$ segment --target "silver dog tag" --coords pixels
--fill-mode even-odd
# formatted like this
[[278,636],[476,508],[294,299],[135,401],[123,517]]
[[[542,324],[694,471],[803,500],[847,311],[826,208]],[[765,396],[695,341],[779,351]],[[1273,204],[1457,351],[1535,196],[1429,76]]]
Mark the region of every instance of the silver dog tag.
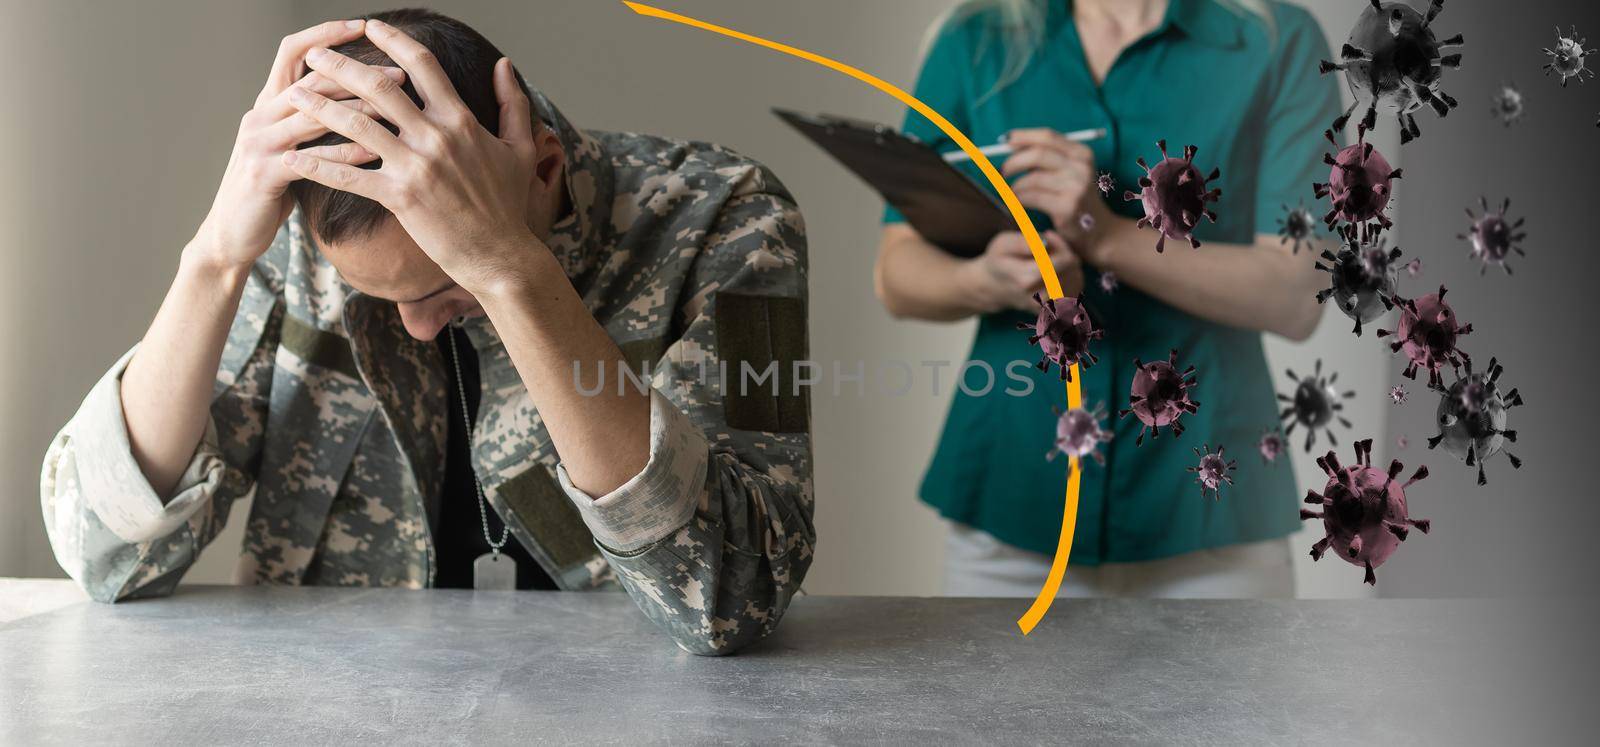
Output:
[[516,591],[516,561],[504,554],[491,552],[479,556],[474,563],[474,589],[489,591]]

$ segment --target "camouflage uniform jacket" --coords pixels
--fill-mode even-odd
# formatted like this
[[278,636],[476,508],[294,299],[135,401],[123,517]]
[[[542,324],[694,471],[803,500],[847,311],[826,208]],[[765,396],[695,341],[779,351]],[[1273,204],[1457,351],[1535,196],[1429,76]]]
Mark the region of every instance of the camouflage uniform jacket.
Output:
[[[727,653],[773,630],[811,563],[814,541],[809,399],[789,385],[788,373],[806,354],[806,259],[804,225],[790,194],[766,167],[717,146],[630,134],[577,131],[542,95],[535,95],[535,109],[556,131],[568,153],[566,181],[573,205],[547,242],[593,314],[652,390],[650,453],[645,470],[610,494],[591,498],[570,483],[528,393],[487,317],[463,323],[481,359],[481,401],[471,455],[489,503],[563,590],[621,587],[681,647],[695,653]],[[40,482],[45,523],[58,561],[97,601],[169,594],[202,549],[222,529],[234,500],[253,494],[238,582],[428,588],[434,569],[429,525],[441,501],[449,400],[443,360],[435,344],[409,338],[393,305],[350,289],[316,250],[296,209],[250,276],[219,367],[206,435],[171,498],[157,497],[131,456],[120,400],[120,376],[132,350],[101,379],[48,449]],[[759,373],[776,364],[784,381],[732,387],[743,365]],[[606,386],[637,385],[610,368]],[[596,362],[582,362],[585,386],[592,386]]]

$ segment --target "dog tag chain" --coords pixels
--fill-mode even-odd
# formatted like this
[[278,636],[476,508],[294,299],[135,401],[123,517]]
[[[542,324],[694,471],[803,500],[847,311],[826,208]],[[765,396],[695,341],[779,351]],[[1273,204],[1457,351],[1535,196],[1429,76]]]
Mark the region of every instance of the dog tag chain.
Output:
[[[473,586],[475,590],[515,590],[517,577],[516,561],[510,556],[499,552],[509,539],[509,526],[504,525],[498,542],[491,537],[487,516],[488,510],[484,493],[475,468],[469,461],[469,468],[472,472],[484,538],[490,548],[490,552],[480,555],[473,563]],[[467,400],[461,372],[458,347],[454,328],[446,330],[449,335],[455,376],[469,450],[473,439],[474,426]]]

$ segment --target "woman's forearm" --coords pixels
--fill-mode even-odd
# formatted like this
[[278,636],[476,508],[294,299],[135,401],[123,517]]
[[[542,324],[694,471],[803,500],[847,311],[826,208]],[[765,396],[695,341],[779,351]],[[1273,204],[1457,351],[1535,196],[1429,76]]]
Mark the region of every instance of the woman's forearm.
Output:
[[888,311],[896,317],[944,322],[960,320],[985,311],[975,304],[962,274],[970,270],[970,263],[952,255],[927,242],[911,228],[904,226],[890,226],[884,229],[874,274],[875,292]]
[[1207,243],[1196,249],[1169,241],[1167,251],[1158,254],[1154,249],[1155,231],[1138,229],[1133,220],[1121,217],[1102,222],[1085,261],[1115,274],[1119,280],[1192,315],[1226,325],[1275,333],[1297,341],[1309,336],[1322,316],[1314,295],[1323,285],[1314,264],[1320,247],[1295,255],[1275,238],[1262,236],[1254,245]]
[[205,433],[216,376],[224,346],[251,267],[219,267],[207,262],[193,244],[185,250],[176,276],[156,316],[121,377],[121,393],[124,417],[133,456],[157,496],[168,496],[177,485]]

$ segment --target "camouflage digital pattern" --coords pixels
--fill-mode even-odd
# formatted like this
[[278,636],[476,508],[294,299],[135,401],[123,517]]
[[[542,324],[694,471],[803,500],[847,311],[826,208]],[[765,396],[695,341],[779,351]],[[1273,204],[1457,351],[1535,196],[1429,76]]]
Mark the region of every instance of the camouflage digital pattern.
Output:
[[[652,388],[651,453],[643,473],[598,500],[571,486],[521,379],[487,318],[464,323],[480,358],[482,395],[472,454],[490,504],[563,590],[622,587],[684,650],[724,654],[762,637],[776,626],[812,561],[814,541],[809,401],[802,391],[739,393],[704,371],[804,358],[807,257],[804,224],[788,190],[762,165],[714,145],[576,129],[537,92],[534,107],[566,145],[573,212],[556,225],[548,242],[578,291],[635,369],[648,368]],[[434,572],[429,519],[437,517],[443,484],[448,398],[444,364],[435,344],[408,337],[393,304],[361,295],[344,284],[316,250],[297,209],[251,276],[222,357],[207,434],[172,499],[156,497],[131,456],[120,401],[120,376],[131,351],[97,384],[48,450],[40,482],[46,526],[58,561],[95,599],[105,602],[170,593],[204,546],[223,528],[233,501],[254,494],[237,576],[244,583],[426,588]],[[584,362],[584,380],[593,382],[595,362]]]

